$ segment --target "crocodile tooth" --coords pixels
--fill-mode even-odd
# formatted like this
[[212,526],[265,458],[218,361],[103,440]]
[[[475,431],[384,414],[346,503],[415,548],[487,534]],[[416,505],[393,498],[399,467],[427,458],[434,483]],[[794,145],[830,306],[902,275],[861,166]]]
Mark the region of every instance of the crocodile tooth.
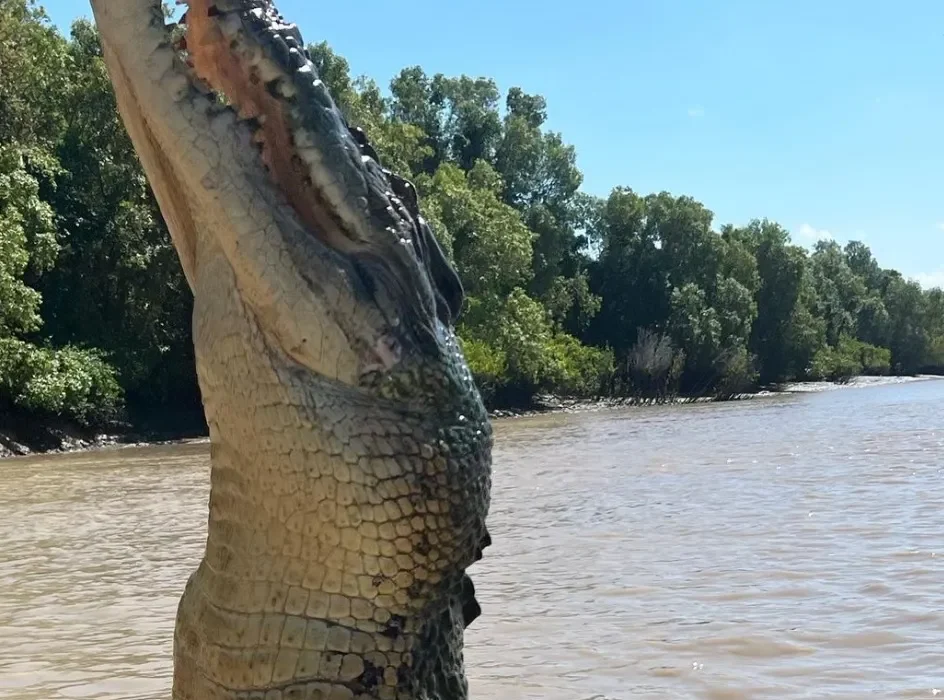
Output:
[[290,48],[289,53],[290,63],[294,64],[293,68],[300,69],[307,66],[307,61],[302,53],[296,48]]
[[[323,107],[330,110],[333,104],[330,94],[323,82],[317,77],[311,65],[307,64],[296,71],[293,79],[297,86],[303,91],[306,100],[313,100]],[[305,118],[299,114],[298,119]]]
[[301,47],[305,45],[300,31],[297,25],[293,24],[288,24],[283,31],[293,37],[297,43],[297,46]]
[[285,66],[291,65],[290,48],[282,37],[277,35],[272,36],[270,41],[273,48],[273,52],[276,58]]

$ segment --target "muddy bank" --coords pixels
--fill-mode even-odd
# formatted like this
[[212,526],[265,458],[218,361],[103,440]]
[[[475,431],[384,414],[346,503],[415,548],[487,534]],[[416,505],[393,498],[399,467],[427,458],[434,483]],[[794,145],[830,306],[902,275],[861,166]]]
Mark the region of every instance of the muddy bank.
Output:
[[916,375],[914,376],[862,376],[854,377],[846,382],[795,382],[787,383],[777,387],[777,392],[796,393],[805,393],[825,391],[848,388],[862,388],[924,381],[943,380],[944,376],[936,375]]
[[[117,425],[98,432],[59,420],[41,422],[25,417],[0,416],[0,459],[35,454],[73,452],[119,446],[135,446],[176,443],[207,438],[205,426],[189,417],[179,425],[167,425],[163,420],[161,426],[144,428],[125,425]],[[941,380],[942,376],[920,375],[916,376],[874,377],[856,377],[846,382],[794,382],[765,388],[755,392],[724,397],[708,396],[685,397],[681,396],[653,397],[603,397],[595,399],[578,399],[548,395],[537,396],[528,407],[494,409],[489,412],[491,419],[504,419],[558,412],[596,411],[626,407],[674,405],[755,399],[786,393],[806,393],[861,388],[920,381]]]
[[137,433],[90,433],[72,426],[66,429],[52,429],[39,441],[35,441],[28,437],[5,430],[0,430],[0,460],[9,458],[43,454],[69,453],[108,448],[141,446],[182,443],[197,439],[209,437],[184,434],[171,438],[163,439]]
[[932,380],[940,380],[944,377],[935,375],[919,375],[915,376],[859,376],[843,382],[818,381],[802,382],[792,382],[760,388],[756,391],[726,396],[677,396],[655,397],[604,397],[593,399],[577,399],[548,395],[536,396],[532,405],[526,408],[510,408],[496,409],[489,412],[490,418],[497,419],[521,417],[553,412],[568,412],[604,410],[613,408],[736,401],[762,398],[787,393],[811,393],[842,389],[862,388]]
[[16,427],[8,425],[0,428],[0,458],[45,453],[70,452],[104,447],[117,444],[122,441],[123,436],[119,434],[97,433],[66,423],[35,425],[26,427]]
[[112,424],[98,429],[89,428],[74,422],[47,416],[41,417],[19,412],[0,411],[0,459],[21,456],[74,452],[118,446],[138,446],[179,442],[207,436],[207,432],[202,413],[194,414],[183,411],[174,416],[164,416],[130,422]]
[[489,410],[489,418],[496,419],[522,417],[557,412],[570,412],[603,410],[630,407],[676,405],[752,399],[773,393],[768,390],[725,397],[701,396],[695,397],[677,396],[655,397],[604,397],[589,399],[582,399],[545,395],[536,397],[532,405],[522,408],[507,408]]

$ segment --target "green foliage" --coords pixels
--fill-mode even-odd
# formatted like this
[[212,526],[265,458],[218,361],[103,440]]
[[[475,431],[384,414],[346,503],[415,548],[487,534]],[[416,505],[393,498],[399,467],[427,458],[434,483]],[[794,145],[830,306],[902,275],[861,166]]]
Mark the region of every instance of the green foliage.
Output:
[[838,381],[845,381],[859,374],[881,375],[889,372],[891,364],[891,351],[885,348],[879,348],[844,334],[839,340],[836,346],[824,346],[818,350],[814,356],[809,373],[811,378]]
[[490,298],[470,311],[469,320],[459,329],[460,335],[486,342],[505,358],[506,374],[506,383],[523,387],[532,392],[542,388],[551,374],[551,360],[547,352],[553,338],[553,330],[540,303],[530,298],[521,288],[515,288],[506,298]]
[[721,396],[732,396],[752,390],[756,385],[758,374],[756,370],[753,357],[749,355],[748,349],[743,346],[733,346],[720,354],[715,364],[718,376],[715,392]]
[[64,119],[56,99],[64,88],[68,66],[66,43],[51,27],[43,11],[27,0],[6,0],[0,3],[0,338],[13,334],[31,333],[39,329],[42,323],[40,312],[41,295],[28,278],[40,275],[54,265],[58,249],[53,209],[41,197],[41,185],[50,182],[59,170],[53,151],[55,140]]
[[858,320],[866,294],[866,287],[863,279],[855,274],[847,262],[845,254],[839,245],[833,241],[821,241],[816,244],[815,251],[811,257],[811,272],[816,293],[816,314],[826,321],[826,337],[828,342],[836,343],[841,336],[847,336],[856,332]]
[[39,312],[41,294],[26,283],[25,276],[30,266],[36,272],[42,272],[53,264],[57,251],[52,211],[49,205],[39,199],[39,181],[27,169],[24,152],[11,145],[0,145],[0,336],[15,333],[29,333],[41,327]]
[[59,265],[42,279],[44,328],[55,344],[78,344],[101,348],[110,354],[134,409],[169,402],[196,402],[190,325],[191,297],[165,226],[129,139],[117,116],[113,92],[103,63],[95,27],[82,19],[74,24],[68,51],[75,69],[62,103],[70,116],[57,145],[57,157],[64,170],[49,198],[63,233]]
[[473,338],[465,339],[459,338],[469,367],[485,400],[492,400],[496,392],[504,385],[507,374],[507,358],[504,352],[492,346],[485,341]]
[[0,400],[8,404],[35,412],[65,417],[90,426],[101,425],[118,417],[122,404],[122,392],[113,369],[103,358],[99,351],[90,351],[68,346],[58,349],[43,348],[11,338],[0,339]]
[[862,372],[867,375],[885,375],[890,371],[891,365],[891,351],[887,348],[879,347],[850,338],[847,340],[854,345],[854,350],[857,354],[862,366]]
[[809,373],[811,378],[842,382],[848,381],[863,369],[857,359],[853,356],[840,353],[837,349],[830,346],[824,346],[815,353]]
[[596,203],[590,215],[590,238],[600,250],[598,259],[591,269],[592,290],[602,299],[600,312],[590,327],[587,336],[594,344],[613,347],[618,356],[625,356],[635,341],[640,328],[664,330],[670,311],[671,288],[664,265],[664,257],[651,227],[647,226],[647,201],[628,188],[615,188],[606,200]]
[[[944,371],[944,291],[926,290],[879,265],[863,242],[821,243],[811,252],[792,244],[785,228],[766,219],[715,230],[713,212],[693,198],[663,192],[645,195],[617,186],[604,198],[584,194],[575,151],[560,134],[546,129],[549,108],[544,98],[513,86],[503,97],[493,80],[482,77],[431,75],[418,66],[404,68],[383,91],[373,79],[351,76],[348,62],[323,43],[308,46],[315,65],[350,124],[364,128],[387,167],[415,181],[424,214],[459,273],[468,299],[458,330],[469,364],[489,403],[524,403],[541,391],[585,397],[605,392],[662,397],[678,392],[730,396],[767,382],[811,378],[843,379],[858,373]],[[134,415],[198,406],[190,328],[192,301],[159,210],[117,113],[95,28],[84,20],[74,24],[70,39],[62,38],[32,0],[0,0],[0,401],[6,406],[94,423],[118,414],[123,393]]]
[[544,391],[553,391],[572,396],[587,396],[598,393],[613,371],[613,355],[609,350],[584,346],[574,337],[555,329],[547,311],[538,301],[531,298],[520,288],[516,288],[504,299],[493,298],[484,302],[474,301],[467,318],[459,330],[467,348],[471,348],[470,366],[477,378],[489,388],[490,395],[520,398]]
[[670,306],[671,310],[668,325],[677,344],[686,349],[690,367],[697,371],[703,368],[705,364],[710,364],[719,353],[721,348],[721,326],[716,309],[709,304],[705,291],[692,281],[681,287],[672,290]]
[[484,161],[478,161],[468,173],[452,163],[441,164],[432,178],[421,177],[418,182],[419,191],[428,199],[427,207],[434,211],[441,228],[439,235],[448,238],[456,265],[468,293],[473,296],[490,294],[505,295],[515,288],[528,284],[531,276],[531,233],[523,223],[518,212],[499,199],[501,181],[494,169]]
[[555,323],[566,331],[579,336],[586,331],[595,317],[599,314],[602,304],[602,298],[591,291],[589,276],[584,270],[573,277],[558,276],[553,279],[542,300]]
[[615,368],[615,358],[611,349],[591,347],[581,344],[579,340],[565,333],[554,333],[548,348],[551,370],[546,388],[556,391],[568,396],[585,397],[601,394]]

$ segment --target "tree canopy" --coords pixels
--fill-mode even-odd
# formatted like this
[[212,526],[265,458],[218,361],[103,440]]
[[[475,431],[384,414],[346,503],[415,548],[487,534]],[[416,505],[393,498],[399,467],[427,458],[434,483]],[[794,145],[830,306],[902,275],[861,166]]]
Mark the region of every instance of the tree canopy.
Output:
[[[690,197],[663,192],[643,194],[619,185],[603,198],[584,193],[574,147],[545,126],[550,105],[516,86],[503,95],[491,78],[429,74],[419,66],[405,67],[383,91],[373,79],[351,77],[348,63],[324,42],[309,47],[313,60],[351,124],[364,128],[386,165],[415,182],[424,212],[461,276],[469,297],[458,330],[474,374],[491,405],[527,402],[540,391],[586,397],[603,393],[661,396],[677,393],[730,395],[767,383],[796,379],[840,379],[858,373],[911,373],[944,369],[944,291],[927,289],[879,265],[864,242],[819,242],[811,252],[792,243],[787,229],[761,217],[745,226],[718,225],[710,208]],[[95,28],[81,19],[64,38],[31,0],[0,0],[0,408],[63,415],[91,424],[111,420],[125,409],[133,416],[199,405],[190,333],[192,302],[159,210],[117,113]]]

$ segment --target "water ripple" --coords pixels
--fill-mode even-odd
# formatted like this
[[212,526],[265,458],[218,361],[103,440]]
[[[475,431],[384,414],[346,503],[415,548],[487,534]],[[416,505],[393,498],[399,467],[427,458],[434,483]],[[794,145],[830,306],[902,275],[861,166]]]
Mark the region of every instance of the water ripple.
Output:
[[[939,420],[944,381],[719,405],[700,405],[539,417],[498,423],[491,529],[494,543],[473,571],[484,613],[467,633],[467,660],[473,697],[548,700],[623,700],[629,698],[931,698],[944,687],[944,609],[942,605],[944,506],[944,427]],[[4,463],[0,494],[0,697],[15,700],[165,700],[169,694],[174,616],[180,593],[204,546],[208,481],[206,445],[116,451]]]

